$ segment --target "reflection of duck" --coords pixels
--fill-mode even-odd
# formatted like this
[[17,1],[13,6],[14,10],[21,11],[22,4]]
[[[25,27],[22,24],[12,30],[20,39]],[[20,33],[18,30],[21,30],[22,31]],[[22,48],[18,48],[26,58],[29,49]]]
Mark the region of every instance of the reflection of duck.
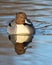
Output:
[[26,15],[22,12],[18,13],[17,13],[16,17],[16,21],[15,23],[13,19],[12,22],[10,22],[7,30],[10,36],[9,37],[10,40],[14,43],[15,47],[15,51],[19,54],[23,54],[25,50],[24,51],[24,47],[28,45],[29,43],[30,41],[31,43],[34,33],[35,35],[35,30],[33,24],[29,21],[31,20],[27,19]]

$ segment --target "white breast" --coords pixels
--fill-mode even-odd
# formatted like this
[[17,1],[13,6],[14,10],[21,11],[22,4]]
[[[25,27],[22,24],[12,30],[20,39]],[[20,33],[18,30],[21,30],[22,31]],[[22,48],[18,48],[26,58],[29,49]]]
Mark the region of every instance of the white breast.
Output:
[[16,34],[32,34],[33,32],[33,30],[30,26],[26,25],[17,25],[16,30]]

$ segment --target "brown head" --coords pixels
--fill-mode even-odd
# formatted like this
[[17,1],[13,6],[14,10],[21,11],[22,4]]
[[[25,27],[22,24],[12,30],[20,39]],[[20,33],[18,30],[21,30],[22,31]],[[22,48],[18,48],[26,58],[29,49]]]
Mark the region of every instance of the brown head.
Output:
[[15,50],[18,55],[24,54],[25,52],[24,46],[23,43],[16,43],[15,46]]
[[27,18],[26,14],[23,12],[18,12],[20,13],[16,13],[16,24],[24,24],[25,22],[26,17]]

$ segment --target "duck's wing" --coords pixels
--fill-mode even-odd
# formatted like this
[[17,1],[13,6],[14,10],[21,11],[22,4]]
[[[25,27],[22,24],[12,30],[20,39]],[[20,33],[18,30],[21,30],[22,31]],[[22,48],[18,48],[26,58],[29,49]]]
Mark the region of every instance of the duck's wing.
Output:
[[12,34],[15,32],[15,27],[16,23],[15,25],[15,19],[11,20],[13,21],[10,21],[7,27],[7,33]]
[[14,19],[10,21],[8,25],[10,28],[12,25],[12,23],[16,20]]
[[31,23],[30,19],[26,19],[25,21],[25,25],[28,25],[32,27],[34,31],[34,35],[35,33],[35,29],[32,22]]
[[25,22],[26,24],[31,25],[33,23],[29,20],[31,19],[26,19]]

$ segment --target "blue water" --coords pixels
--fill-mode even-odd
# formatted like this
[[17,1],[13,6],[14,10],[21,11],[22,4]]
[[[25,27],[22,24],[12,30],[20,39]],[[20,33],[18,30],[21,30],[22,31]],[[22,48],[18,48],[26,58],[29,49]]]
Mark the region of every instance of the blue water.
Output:
[[[3,15],[1,16],[0,14],[0,65],[52,65],[52,0],[31,0],[33,1],[29,0],[24,0],[26,1],[20,0],[8,0],[10,1],[6,0],[5,1],[5,2],[6,3],[1,3],[0,1],[1,4],[0,3],[0,8],[4,8],[5,6],[5,9],[0,9],[0,13],[3,13],[1,14],[6,13],[8,13],[12,15],[7,15],[9,14],[5,15]],[[8,36],[7,32],[7,28],[8,24],[11,20],[15,18],[15,16],[16,15],[12,14],[20,11],[22,11],[26,13],[28,17],[32,22],[36,30],[36,34],[35,34],[33,39],[31,43],[28,45],[33,47],[31,48],[27,48],[26,53],[22,55],[17,55],[14,49],[14,48],[13,44],[9,41],[7,36]],[[8,3],[8,5],[6,2],[23,2],[22,4],[18,4],[10,3],[12,4]],[[1,1],[3,1],[4,2],[3,0],[0,0]],[[31,3],[29,4],[27,4],[27,3]],[[24,3],[25,3],[26,3],[25,5]],[[11,10],[10,8],[11,6]],[[13,6],[13,10],[12,8]],[[16,7],[18,8],[15,8]]]

